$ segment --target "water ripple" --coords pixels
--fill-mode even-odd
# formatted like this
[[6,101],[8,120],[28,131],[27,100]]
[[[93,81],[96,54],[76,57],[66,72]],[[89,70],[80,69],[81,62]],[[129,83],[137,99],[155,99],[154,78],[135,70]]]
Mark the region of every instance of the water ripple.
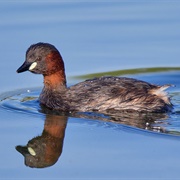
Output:
[[38,98],[40,91],[41,90],[35,89],[30,90],[28,89],[21,89],[23,90],[19,90],[5,93],[0,95],[0,108],[7,110],[7,111],[20,112],[33,114],[37,114],[41,113],[39,111],[40,107],[39,105]]
[[[174,109],[172,113],[165,114],[157,113],[146,114],[144,113],[117,113],[114,112],[109,114],[93,113],[88,112],[84,113],[69,113],[68,116],[71,117],[83,118],[85,122],[86,121],[93,120],[92,123],[99,124],[100,123],[104,124],[105,123],[110,123],[115,125],[115,126],[119,124],[151,131],[169,134],[180,135],[180,120],[179,122],[180,114],[180,92],[175,92],[175,91],[170,93],[170,95],[174,105]],[[43,113],[45,114],[54,113],[58,114],[56,112],[45,109],[41,109],[43,108],[39,106],[38,97],[40,93],[40,89],[36,88],[31,90],[27,89],[19,90],[5,93],[0,95],[0,109],[8,111],[12,111],[16,113],[24,113],[40,115]]]

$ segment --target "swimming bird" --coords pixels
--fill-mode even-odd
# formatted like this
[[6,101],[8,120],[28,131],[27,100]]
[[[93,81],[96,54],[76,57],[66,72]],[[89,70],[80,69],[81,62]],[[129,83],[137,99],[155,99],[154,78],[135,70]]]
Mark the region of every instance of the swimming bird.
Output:
[[99,78],[89,79],[72,86],[67,87],[66,82],[66,78],[65,71],[64,62],[60,53],[56,47],[52,44],[39,42],[30,46],[26,52],[26,59],[22,66],[16,71],[19,73],[26,71],[29,71],[36,74],[42,74],[44,78],[44,86],[40,95],[39,100],[40,104],[48,108],[53,110],[57,110],[69,112],[75,111],[76,112],[91,112],[96,111],[100,112],[115,111],[128,111],[151,112],[166,112],[172,109],[172,104],[167,94],[164,90],[168,88],[171,85],[166,85],[160,86],[151,84],[147,82],[131,78],[123,77],[114,77],[112,76],[108,77],[104,76]]

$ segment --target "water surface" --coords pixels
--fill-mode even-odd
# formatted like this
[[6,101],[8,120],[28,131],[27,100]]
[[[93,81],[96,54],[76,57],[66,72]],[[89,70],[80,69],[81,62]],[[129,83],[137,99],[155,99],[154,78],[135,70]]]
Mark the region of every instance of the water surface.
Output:
[[[0,118],[1,149],[0,178],[14,178],[21,179],[32,178],[51,179],[55,178],[64,179],[101,179],[123,178],[140,179],[152,179],[179,178],[179,151],[180,147],[179,138],[180,87],[179,80],[179,71],[125,75],[158,84],[173,84],[177,86],[167,90],[175,106],[174,111],[164,117],[152,122],[144,123],[142,128],[136,125],[139,123],[116,122],[101,120],[96,115],[95,119],[85,117],[75,117],[64,114],[58,115],[42,111],[38,103],[37,99],[42,87],[43,77],[28,73],[16,74],[16,70],[24,61],[26,49],[33,43],[40,42],[48,42],[54,44],[61,52],[65,62],[68,85],[84,80],[71,78],[76,76],[102,72],[126,69],[168,67],[180,67],[179,61],[180,53],[179,49],[180,43],[180,19],[179,15],[180,5],[179,1],[148,1],[144,2],[140,1],[135,2],[129,1],[124,2],[108,1],[82,1],[74,2],[70,1],[56,2],[19,2],[4,1],[0,3],[0,11],[1,65],[0,78],[1,86],[0,91],[1,95]],[[47,165],[47,159],[43,152],[53,154],[48,162],[50,167],[42,168],[31,168],[24,163],[24,158],[17,150],[19,146],[25,146],[32,139],[31,143],[37,143],[37,148],[42,148],[41,143],[45,144],[50,148],[40,152],[45,156],[38,157]],[[58,151],[54,152],[49,144],[48,138],[57,144]],[[49,131],[52,136],[47,137],[45,131]],[[54,135],[58,137],[60,141],[55,141]],[[56,128],[58,133],[52,134]],[[101,115],[101,118],[108,118]]]

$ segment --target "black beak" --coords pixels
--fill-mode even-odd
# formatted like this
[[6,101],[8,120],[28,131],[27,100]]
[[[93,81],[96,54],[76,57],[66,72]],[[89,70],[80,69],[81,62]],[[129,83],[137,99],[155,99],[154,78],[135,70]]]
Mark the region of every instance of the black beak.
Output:
[[28,146],[16,146],[16,150],[24,156],[27,154],[29,154],[27,147]]
[[21,65],[23,66],[21,66],[17,69],[17,73],[19,73],[29,70],[29,66],[30,67],[32,63],[26,62],[26,61]]

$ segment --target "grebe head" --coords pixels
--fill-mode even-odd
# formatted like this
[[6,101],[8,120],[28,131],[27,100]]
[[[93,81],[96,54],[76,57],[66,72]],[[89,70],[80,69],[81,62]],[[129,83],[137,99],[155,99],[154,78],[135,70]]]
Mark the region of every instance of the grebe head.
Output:
[[48,43],[43,43],[39,42],[41,43],[34,44],[29,47],[26,52],[26,59],[22,66],[18,68],[17,72],[20,73],[25,71],[29,71],[33,73],[39,74],[43,74],[44,76],[48,76],[55,73],[59,71],[64,71],[64,65],[63,60],[58,50],[52,45]]

